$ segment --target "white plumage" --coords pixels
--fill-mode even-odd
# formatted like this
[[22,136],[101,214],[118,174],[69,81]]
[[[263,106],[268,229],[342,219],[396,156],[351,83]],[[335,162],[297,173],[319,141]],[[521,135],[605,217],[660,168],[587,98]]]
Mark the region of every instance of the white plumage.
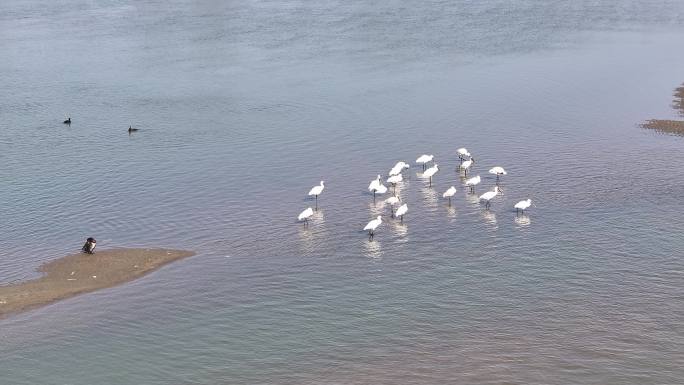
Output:
[[315,203],[316,211],[317,209],[317,197],[323,192],[324,188],[324,181],[320,181],[320,185],[312,187],[307,195],[311,196],[315,196],[316,205]]
[[390,176],[402,174],[400,173],[405,169],[409,168],[409,164],[406,163],[402,161],[400,161],[395,164],[395,166],[390,170],[389,174]]
[[503,167],[497,166],[492,168],[489,171],[490,174],[501,175],[506,175],[507,173]]
[[419,164],[421,164],[425,169],[425,165],[430,162],[433,161],[434,155],[430,155],[424,154],[425,155],[421,155],[420,157],[416,159],[416,163]]
[[382,222],[382,217],[379,215],[376,219],[369,221],[367,225],[362,229],[364,230],[368,230],[370,236],[373,236],[374,232],[377,228]]
[[460,148],[456,150],[459,157],[459,159],[463,159],[466,157],[470,157],[471,155],[466,148]]
[[391,197],[386,199],[384,202],[386,204],[394,205],[400,202],[399,198],[395,196],[393,196]]
[[391,175],[387,180],[387,182],[392,184],[395,185],[395,184],[403,181],[403,177],[402,174]]
[[466,176],[468,171],[469,170],[474,162],[472,159],[471,159],[464,161],[460,166],[461,170],[463,170]]
[[524,212],[524,210],[530,207],[532,202],[531,203],[531,199],[528,199],[520,201],[514,205],[514,208],[516,208],[516,212],[520,211],[519,210]]
[[453,186],[451,186],[442,196],[449,199],[449,205],[451,205],[451,198],[456,192],[457,191],[455,187]]
[[315,186],[311,188],[308,194],[310,196],[316,196],[320,195],[323,191],[325,186],[324,185],[324,181],[320,181],[320,185]]
[[456,192],[457,191],[455,187],[453,186],[451,186],[443,195],[444,198],[449,197],[449,198],[453,196]]
[[387,188],[385,185],[381,184],[376,188],[378,189],[374,190],[374,195],[375,193],[379,194],[383,194],[386,193],[388,189]]
[[477,176],[470,178],[465,181],[465,185],[470,188],[471,192],[475,192],[474,191],[475,186],[479,184],[481,182],[481,178],[478,174]]
[[377,175],[377,178],[370,182],[369,187],[368,185],[368,190],[372,192],[375,190],[377,190],[381,183],[381,175]]
[[393,196],[389,198],[387,198],[384,202],[384,204],[386,204],[390,205],[391,215],[393,218],[394,216],[394,205],[398,204],[400,201],[399,197]]
[[498,186],[495,186],[493,190],[487,192],[481,195],[480,194],[479,200],[483,200],[486,201],[486,207],[489,208],[490,204],[490,200],[494,198],[498,193],[500,191]]
[[435,173],[439,171],[438,165],[436,164],[427,169],[425,171],[423,174],[424,177],[432,177]]
[[402,222],[403,222],[403,216],[407,213],[408,209],[408,208],[407,204],[403,204],[397,209],[395,215],[400,217]]
[[313,215],[313,209],[310,207],[308,207],[308,208],[304,210],[299,214],[298,219],[299,221],[303,221],[307,222],[309,218]]
[[439,170],[438,166],[439,165],[435,164],[434,165],[424,171],[423,175],[424,177],[428,177],[430,181],[430,185],[431,187],[432,178]]

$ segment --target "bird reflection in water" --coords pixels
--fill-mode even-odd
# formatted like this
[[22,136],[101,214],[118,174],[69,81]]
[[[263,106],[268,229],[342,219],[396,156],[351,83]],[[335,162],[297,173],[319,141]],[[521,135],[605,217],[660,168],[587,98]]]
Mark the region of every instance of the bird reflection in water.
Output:
[[368,205],[369,211],[372,217],[375,217],[379,215],[384,215],[386,208],[387,210],[384,200],[380,200],[379,202],[370,202]]
[[325,222],[324,217],[324,210],[320,208],[309,218],[308,224],[305,226],[298,226],[298,234],[304,251],[310,253],[315,251],[318,243],[316,240],[321,238],[321,234],[325,235],[326,231],[324,226]]
[[402,242],[402,243],[407,241],[408,239],[408,225],[404,223],[396,221],[395,220],[392,224],[392,231],[398,236],[397,241]]
[[376,240],[367,238],[363,243],[364,255],[369,258],[378,259],[382,257],[381,242]]
[[423,195],[425,202],[431,205],[436,205],[438,202],[438,193],[431,187],[427,186],[423,186],[421,189],[421,194]]
[[447,214],[448,217],[451,218],[456,218],[457,214],[456,208],[453,206],[448,206],[446,207],[445,207]]
[[497,226],[497,221],[495,213],[491,211],[483,211],[482,213],[482,217],[483,217],[485,221],[496,228]]
[[465,198],[468,203],[473,206],[479,206],[479,196],[476,194],[466,194]]
[[520,227],[525,227],[530,225],[531,224],[531,220],[529,216],[525,215],[517,215],[515,218],[515,223]]

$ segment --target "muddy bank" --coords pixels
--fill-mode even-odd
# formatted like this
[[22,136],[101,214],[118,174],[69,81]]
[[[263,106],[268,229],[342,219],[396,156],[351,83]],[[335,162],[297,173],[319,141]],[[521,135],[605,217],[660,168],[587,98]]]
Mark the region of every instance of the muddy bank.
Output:
[[41,266],[38,270],[44,274],[41,278],[11,285],[0,286],[0,318],[9,314],[23,311],[81,294],[122,284],[139,278],[167,264],[195,254],[189,251],[160,249],[112,249],[99,251],[92,255],[83,253],[75,254],[51,261]]
[[[672,120],[653,119],[647,121],[641,125],[643,128],[656,130],[661,132],[678,134],[679,135],[684,135],[684,121]],[[684,116],[684,85],[674,90],[674,100],[672,106],[679,111],[680,115]]]

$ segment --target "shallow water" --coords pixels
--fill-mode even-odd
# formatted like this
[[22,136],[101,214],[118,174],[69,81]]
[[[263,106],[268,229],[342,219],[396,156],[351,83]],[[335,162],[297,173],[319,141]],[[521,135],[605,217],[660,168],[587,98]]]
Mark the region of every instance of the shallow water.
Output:
[[[7,92],[0,93],[0,282],[13,282],[32,278],[39,263],[73,252],[87,236],[96,236],[100,247],[158,246],[196,250],[198,254],[124,286],[75,298],[0,321],[0,369],[7,384],[275,384],[431,384],[435,383],[620,384],[679,383],[684,376],[684,304],[682,138],[650,132],[637,126],[648,118],[676,118],[670,106],[672,90],[683,81],[684,4],[674,1],[543,1],[429,2],[419,6],[402,2],[174,2],[9,1],[0,4],[0,83]],[[376,215],[388,212],[365,191],[369,181],[399,160],[412,161],[425,152],[434,154],[441,168],[430,189],[414,165],[399,194],[410,207],[403,224],[388,218],[371,243],[361,228]],[[503,193],[488,212],[466,193],[456,171],[456,147],[467,146],[477,159],[473,173],[484,176],[479,195],[495,184],[486,170],[497,164],[507,168]],[[318,212],[308,229],[294,222],[298,213],[312,203],[305,193],[322,179],[327,182]],[[537,204],[525,217],[517,217],[511,205],[528,196]],[[440,196],[451,184],[459,188],[451,208]],[[64,113],[72,114],[72,126],[60,124]],[[142,130],[129,136],[125,129],[131,124]]]

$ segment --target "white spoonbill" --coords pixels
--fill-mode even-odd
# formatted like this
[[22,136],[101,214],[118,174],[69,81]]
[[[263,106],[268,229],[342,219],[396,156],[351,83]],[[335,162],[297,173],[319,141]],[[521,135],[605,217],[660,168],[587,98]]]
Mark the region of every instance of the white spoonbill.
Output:
[[400,202],[399,198],[395,196],[391,196],[393,197],[387,198],[384,202],[384,204],[389,204],[390,206],[391,212],[391,216],[394,217],[394,205],[395,205]]
[[507,175],[507,173],[503,167],[498,166],[491,168],[489,171],[490,174],[495,174],[498,182],[500,176],[503,175]]
[[310,207],[307,208],[298,215],[298,221],[303,221],[305,226],[308,224],[308,220],[313,214],[313,209]]
[[494,198],[498,193],[500,190],[498,186],[495,186],[493,190],[487,192],[479,196],[479,200],[483,200],[486,201],[486,208],[488,209],[490,206],[490,200]]
[[402,174],[395,174],[397,175],[393,175],[388,178],[387,181],[389,183],[393,186],[394,193],[396,194],[396,184],[403,181],[403,177]]
[[474,193],[475,186],[479,184],[481,182],[481,178],[478,174],[477,176],[470,178],[465,181],[465,185],[470,188],[471,193]]
[[426,177],[430,178],[429,179],[430,186],[431,186],[432,178],[432,176],[436,174],[439,170],[438,166],[439,165],[435,164],[423,172],[423,176]]
[[408,209],[408,208],[407,204],[403,204],[396,210],[395,215],[395,216],[399,216],[401,219],[402,224],[403,222],[403,216],[407,213]]
[[514,207],[515,209],[516,207],[516,215],[520,210],[524,215],[524,210],[530,207],[532,203],[530,198],[525,200],[522,200],[515,204]]
[[368,190],[372,192],[372,191],[377,190],[377,189],[381,183],[381,174],[380,176],[378,173],[377,178],[370,182],[369,187],[368,185]]
[[387,187],[382,184],[381,179],[381,175],[378,175],[376,179],[372,181],[371,182],[368,187],[368,190],[372,192],[373,193],[374,201],[375,199],[376,193],[381,194],[385,194],[383,193],[387,192]]
[[376,229],[382,222],[382,217],[378,216],[376,219],[369,221],[367,225],[362,229],[364,230],[368,230],[369,232],[369,237],[371,237],[372,238]]
[[427,163],[433,161],[434,155],[430,155],[424,154],[420,156],[420,157],[416,159],[416,163],[422,165],[424,171]]
[[315,196],[316,204],[316,211],[317,209],[317,197],[323,192],[324,188],[324,181],[320,181],[320,185],[315,186],[311,188],[308,194],[310,196]]
[[466,148],[458,148],[457,151],[458,156],[461,161],[465,160],[466,157],[470,159],[471,155]]
[[457,191],[455,187],[453,186],[451,186],[442,196],[449,199],[449,206],[451,206],[451,198],[456,192]]
[[397,175],[401,174],[402,170],[411,167],[406,163],[402,161],[398,161],[392,168],[389,172],[389,176]]
[[460,169],[464,171],[464,175],[467,176],[468,170],[470,169],[474,162],[474,160],[473,158],[469,158],[471,159],[465,161],[461,163],[460,168]]

